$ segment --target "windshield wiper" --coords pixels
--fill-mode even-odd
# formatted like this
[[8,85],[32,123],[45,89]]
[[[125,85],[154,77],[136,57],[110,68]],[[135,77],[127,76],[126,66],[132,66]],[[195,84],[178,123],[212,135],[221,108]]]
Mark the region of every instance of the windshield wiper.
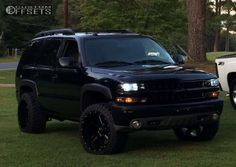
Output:
[[104,67],[104,66],[108,67],[117,66],[124,66],[133,65],[133,63],[126,62],[120,61],[108,61],[104,62],[101,62],[94,65],[96,66],[100,66]]
[[134,62],[134,64],[172,64],[172,63],[159,60],[155,60],[151,59],[152,60],[143,60]]

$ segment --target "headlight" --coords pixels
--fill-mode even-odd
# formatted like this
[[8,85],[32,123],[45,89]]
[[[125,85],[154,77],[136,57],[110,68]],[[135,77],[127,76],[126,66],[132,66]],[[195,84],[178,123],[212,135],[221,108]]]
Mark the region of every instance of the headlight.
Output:
[[210,85],[210,86],[215,87],[219,86],[219,80],[217,79],[212,79],[209,81]]
[[132,91],[138,91],[138,84],[136,83],[122,83],[124,84],[120,84],[120,87],[123,91],[127,92]]

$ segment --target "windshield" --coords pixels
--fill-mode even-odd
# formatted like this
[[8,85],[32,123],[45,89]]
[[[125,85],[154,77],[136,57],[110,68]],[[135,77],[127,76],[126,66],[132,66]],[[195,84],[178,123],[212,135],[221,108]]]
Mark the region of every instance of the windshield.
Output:
[[164,49],[154,41],[152,39],[145,37],[122,37],[118,38],[116,37],[114,38],[94,38],[85,40],[86,59],[89,65],[94,66],[124,66],[136,64],[149,64],[153,65],[155,64],[159,65],[164,64],[176,64],[166,50]]

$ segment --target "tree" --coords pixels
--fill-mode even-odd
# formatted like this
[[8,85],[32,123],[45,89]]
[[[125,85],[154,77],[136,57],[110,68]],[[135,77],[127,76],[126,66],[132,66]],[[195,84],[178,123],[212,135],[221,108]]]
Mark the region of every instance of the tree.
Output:
[[[4,23],[5,20],[3,12],[0,12],[0,57],[3,56],[6,50],[5,44],[3,40],[3,37],[6,29],[6,25]],[[3,1],[0,1],[0,11],[4,11],[4,5],[5,5]]]
[[236,2],[234,2],[231,0],[225,0],[223,4],[223,8],[225,11],[224,18],[223,22],[226,30],[226,36],[225,47],[225,51],[229,51],[230,49],[230,33],[231,29],[233,29],[235,27],[236,23],[236,15],[232,15],[231,13],[232,11],[236,11]]
[[207,34],[208,50],[212,51],[212,50],[216,52],[219,51],[219,46],[221,35],[221,31],[223,27],[222,22],[222,0],[208,0],[207,7]]
[[219,43],[220,39],[221,27],[221,23],[219,18],[221,17],[221,9],[222,5],[221,4],[221,0],[215,0],[215,18],[216,22],[215,27],[215,31],[214,46],[214,52],[220,51],[219,50]]
[[[52,15],[39,15],[35,16],[23,15],[19,16],[9,15],[4,15],[4,19],[2,21],[0,12],[0,31],[1,29],[1,23],[3,23],[4,27],[4,34],[3,39],[6,46],[6,47],[13,48],[20,48],[24,47],[33,36],[40,31],[50,29],[51,27],[55,27],[56,22],[55,19],[55,10],[52,10]],[[1,1],[0,2],[0,8],[4,8],[4,5],[8,6],[13,4],[16,5],[28,5],[32,6],[33,5],[52,5],[52,9],[57,8],[57,6],[60,0],[49,1],[41,0],[36,1],[20,0],[22,1],[16,0],[11,0],[10,2],[7,0],[3,0]],[[1,3],[5,3],[2,7]],[[4,11],[5,9],[1,10]]]
[[[150,35],[161,41],[162,44],[170,50],[174,50],[172,46],[176,44],[186,47],[186,19],[183,6],[183,2],[179,0],[173,0],[169,1],[161,0],[128,0],[95,0],[91,1],[87,0],[69,0],[69,19],[70,27],[83,31],[103,30],[110,29],[129,29],[132,31],[144,34]],[[62,19],[63,17],[63,6],[59,5],[56,18],[57,18],[59,24],[63,25]]]
[[219,49],[229,51],[229,50],[234,48],[234,41],[235,35],[229,32],[231,31],[235,31],[236,29],[236,14],[235,16],[236,8],[236,1],[234,0],[209,0],[208,4],[207,17],[207,26],[208,44],[211,40],[212,41],[214,46],[214,51],[219,51]]
[[206,39],[205,35],[206,31],[206,0],[186,0],[187,11],[188,25],[188,39],[187,43],[188,47],[188,54],[191,56],[192,60],[193,61],[198,62],[202,62],[206,61],[206,54],[205,43]]

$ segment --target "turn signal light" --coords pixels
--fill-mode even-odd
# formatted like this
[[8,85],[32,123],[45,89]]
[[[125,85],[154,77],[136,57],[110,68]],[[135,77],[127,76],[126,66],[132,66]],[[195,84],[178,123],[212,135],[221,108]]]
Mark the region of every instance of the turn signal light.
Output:
[[217,91],[213,92],[211,92],[210,95],[210,97],[215,98],[217,98],[218,97],[220,93]]
[[117,97],[116,100],[116,102],[121,103],[125,103],[129,104],[137,102],[137,99],[132,97]]

